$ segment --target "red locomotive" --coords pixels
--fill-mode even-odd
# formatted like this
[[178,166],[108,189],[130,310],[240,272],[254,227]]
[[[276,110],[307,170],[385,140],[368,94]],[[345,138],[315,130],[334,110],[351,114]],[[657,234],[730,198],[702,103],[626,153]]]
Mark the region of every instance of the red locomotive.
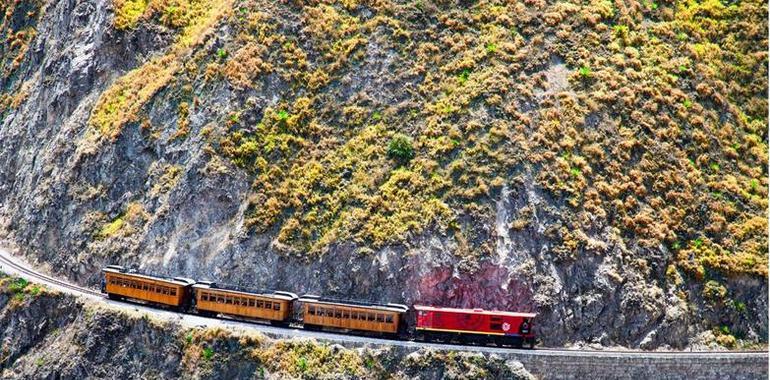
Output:
[[424,337],[430,340],[449,341],[456,340],[461,342],[494,343],[498,345],[512,345],[518,347],[527,344],[532,348],[535,342],[535,335],[533,329],[532,322],[536,314],[501,311],[488,311],[480,309],[464,309],[448,308],[413,305],[416,312],[416,322],[415,329],[418,333],[420,338]]

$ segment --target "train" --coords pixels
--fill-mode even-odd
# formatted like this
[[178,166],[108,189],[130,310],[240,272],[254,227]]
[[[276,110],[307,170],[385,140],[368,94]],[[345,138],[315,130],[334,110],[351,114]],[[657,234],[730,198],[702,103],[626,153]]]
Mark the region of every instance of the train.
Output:
[[101,291],[111,300],[141,302],[151,306],[171,309],[180,312],[215,318],[224,318],[311,330],[425,342],[494,345],[499,347],[534,348],[536,339],[533,325],[536,313],[474,309],[467,309],[420,305],[407,306],[402,304],[369,302],[337,299],[312,295],[299,296],[293,292],[260,290],[208,281],[198,281],[183,277],[168,277],[128,270],[119,265],[109,265],[103,269]]

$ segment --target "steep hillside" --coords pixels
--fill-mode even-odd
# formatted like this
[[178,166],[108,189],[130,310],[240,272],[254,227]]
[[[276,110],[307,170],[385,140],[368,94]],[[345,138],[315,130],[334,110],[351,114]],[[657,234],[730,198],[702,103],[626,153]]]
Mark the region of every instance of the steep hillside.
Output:
[[762,1],[525,1],[115,0],[20,0],[0,6],[0,233],[55,272],[82,283],[96,284],[101,265],[118,263],[154,271],[303,292],[386,301],[537,311],[545,345],[585,342],[638,347],[681,347],[711,339],[732,347],[738,341],[766,343],[768,330],[767,270],[768,266],[767,3]]

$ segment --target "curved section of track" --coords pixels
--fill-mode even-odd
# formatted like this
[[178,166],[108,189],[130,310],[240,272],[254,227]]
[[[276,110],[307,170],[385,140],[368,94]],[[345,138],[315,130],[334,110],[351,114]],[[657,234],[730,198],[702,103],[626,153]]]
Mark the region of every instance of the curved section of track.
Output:
[[410,348],[431,348],[439,350],[458,350],[489,353],[512,353],[537,356],[572,356],[576,357],[597,356],[662,358],[681,357],[768,357],[768,351],[707,351],[703,352],[629,351],[593,350],[574,350],[541,348],[534,350],[503,348],[487,346],[472,346],[393,340],[306,330],[295,328],[286,328],[227,319],[201,317],[201,316],[154,308],[143,305],[109,300],[101,292],[69,283],[41,273],[0,246],[0,271],[26,279],[75,296],[81,296],[121,308],[149,313],[165,319],[176,320],[187,326],[214,327],[232,327],[256,330],[278,338],[308,337],[331,342],[400,346]]

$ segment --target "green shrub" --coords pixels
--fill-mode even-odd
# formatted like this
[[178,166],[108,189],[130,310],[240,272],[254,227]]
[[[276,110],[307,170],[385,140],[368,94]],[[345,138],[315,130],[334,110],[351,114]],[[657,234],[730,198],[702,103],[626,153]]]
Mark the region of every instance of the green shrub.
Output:
[[219,48],[216,53],[218,59],[221,60],[225,60],[228,56],[228,51],[223,48]]
[[297,366],[299,370],[299,372],[305,372],[307,369],[307,359],[304,357],[299,357],[301,358],[297,359]]
[[462,84],[466,83],[468,79],[471,72],[471,70],[469,69],[463,69],[458,76],[458,81],[461,85]]
[[37,296],[40,294],[41,290],[40,286],[36,285],[34,285],[30,287],[28,293],[33,296]]
[[692,246],[695,248],[700,248],[703,244],[703,240],[702,238],[698,238],[692,241]]
[[401,134],[396,134],[391,140],[388,146],[387,152],[390,157],[399,161],[403,162],[407,162],[412,159],[415,155],[413,145],[411,138],[405,135]]
[[29,284],[29,283],[26,279],[22,278],[17,278],[13,280],[13,281],[9,286],[9,290],[13,293],[19,293],[23,291]]
[[755,179],[751,179],[749,185],[750,188],[753,193],[757,193],[757,191],[759,187],[759,181]]
[[210,347],[205,347],[203,350],[203,355],[204,359],[209,360],[213,357],[214,353],[213,349]]
[[592,75],[591,68],[586,65],[582,65],[578,70],[578,74],[579,74],[581,78],[586,79],[590,78]]

